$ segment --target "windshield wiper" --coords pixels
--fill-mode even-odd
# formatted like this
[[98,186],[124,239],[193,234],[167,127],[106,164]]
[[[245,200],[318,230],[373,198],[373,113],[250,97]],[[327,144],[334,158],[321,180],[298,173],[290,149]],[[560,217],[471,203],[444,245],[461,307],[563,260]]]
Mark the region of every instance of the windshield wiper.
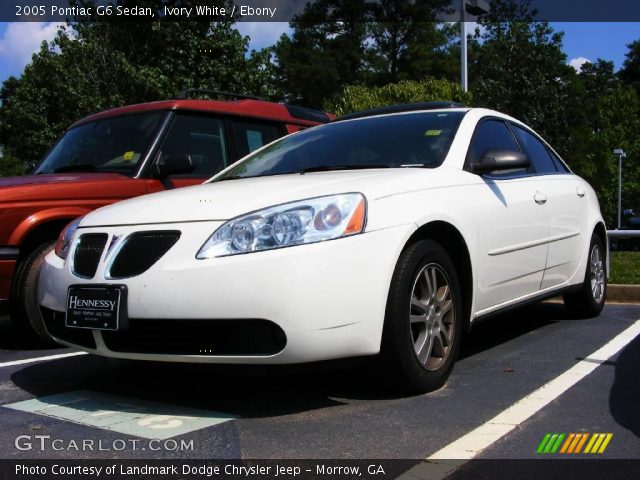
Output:
[[256,178],[273,176],[284,175],[290,175],[300,173],[297,171],[286,171],[288,172],[270,173],[269,174],[253,175],[248,176],[236,175],[226,176],[219,179],[215,180],[215,182],[229,180]]
[[61,167],[54,169],[53,173],[76,172],[96,172],[98,171],[95,165],[91,164],[79,164],[75,165],[69,165]]
[[386,168],[391,168],[391,166],[382,164],[348,164],[346,165],[326,165],[310,167],[305,168],[299,173],[301,174],[326,171],[343,170],[371,169]]

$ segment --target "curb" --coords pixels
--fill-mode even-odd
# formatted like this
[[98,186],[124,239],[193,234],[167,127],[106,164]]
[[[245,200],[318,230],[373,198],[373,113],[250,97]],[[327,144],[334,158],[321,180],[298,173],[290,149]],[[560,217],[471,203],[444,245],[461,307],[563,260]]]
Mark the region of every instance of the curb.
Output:
[[609,284],[607,287],[607,295],[606,299],[607,303],[631,303],[640,304],[640,285]]

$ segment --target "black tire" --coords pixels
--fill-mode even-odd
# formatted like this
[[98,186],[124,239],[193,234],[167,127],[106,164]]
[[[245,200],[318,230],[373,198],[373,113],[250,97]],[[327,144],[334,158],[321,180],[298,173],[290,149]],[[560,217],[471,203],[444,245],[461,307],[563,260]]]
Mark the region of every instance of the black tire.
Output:
[[[401,254],[394,272],[387,303],[380,360],[384,369],[395,386],[408,393],[423,393],[435,390],[443,386],[451,372],[460,347],[464,318],[461,290],[454,265],[447,252],[436,241],[422,240],[411,245]],[[436,288],[430,288],[434,280],[426,280],[434,274]],[[449,297],[445,295],[444,285],[449,285]],[[420,348],[421,344],[427,347],[428,352]],[[423,359],[419,360],[417,350],[421,353]],[[429,338],[434,339],[430,348]]]
[[[606,271],[607,268],[605,250],[603,246],[602,241],[598,235],[594,233],[592,236],[588,253],[587,262],[584,281],[580,288],[577,292],[564,295],[564,303],[566,308],[571,315],[577,318],[588,318],[597,317],[601,312],[604,306],[606,299],[607,280]],[[599,285],[599,288],[594,288],[594,282]],[[594,254],[598,256],[599,260],[594,259]]]
[[35,248],[20,261],[14,277],[10,315],[12,323],[18,332],[29,340],[43,346],[51,346],[56,344],[47,333],[40,311],[37,299],[37,288],[39,273],[45,257],[54,247],[55,241],[48,241]]

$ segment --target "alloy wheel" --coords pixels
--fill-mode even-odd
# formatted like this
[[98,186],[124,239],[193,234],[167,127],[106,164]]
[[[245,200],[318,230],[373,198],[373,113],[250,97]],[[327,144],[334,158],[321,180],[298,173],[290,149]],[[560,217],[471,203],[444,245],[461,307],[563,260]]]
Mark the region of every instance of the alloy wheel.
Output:
[[603,258],[600,246],[596,244],[592,246],[592,249],[590,255],[590,274],[591,292],[596,303],[601,303],[605,293],[605,275]]
[[446,361],[451,351],[455,335],[455,314],[454,301],[448,276],[442,267],[434,263],[430,263],[423,267],[415,278],[411,295],[410,316],[410,329],[415,353],[418,360],[425,369],[432,371],[439,369]]

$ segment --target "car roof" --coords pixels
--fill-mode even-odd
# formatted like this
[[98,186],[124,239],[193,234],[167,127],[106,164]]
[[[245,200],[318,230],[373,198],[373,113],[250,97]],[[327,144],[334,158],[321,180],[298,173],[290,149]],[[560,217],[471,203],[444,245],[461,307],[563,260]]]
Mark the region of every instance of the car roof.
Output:
[[417,111],[429,111],[447,109],[453,109],[466,108],[466,106],[460,103],[439,101],[437,102],[425,102],[405,104],[398,104],[358,111],[340,117],[335,121],[349,120],[353,119],[397,113],[401,113]]
[[70,128],[89,122],[106,118],[132,114],[159,111],[181,110],[198,112],[217,113],[234,116],[255,118],[274,121],[303,126],[312,126],[330,121],[335,117],[324,112],[286,104],[269,102],[252,99],[247,99],[228,101],[184,99],[169,100],[150,102],[119,107],[99,112],[88,116],[74,123]]

